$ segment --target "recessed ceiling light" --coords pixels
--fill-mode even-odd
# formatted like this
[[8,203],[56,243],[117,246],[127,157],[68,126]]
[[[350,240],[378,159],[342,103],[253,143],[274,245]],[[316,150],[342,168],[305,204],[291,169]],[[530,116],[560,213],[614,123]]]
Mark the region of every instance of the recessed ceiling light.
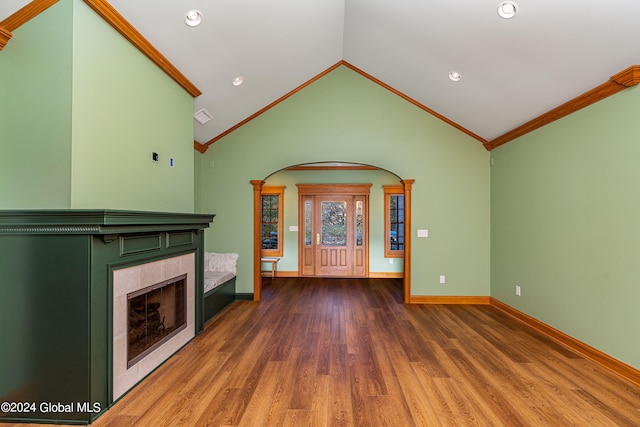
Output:
[[186,14],[184,19],[186,24],[191,27],[194,27],[199,25],[202,21],[202,13],[198,10],[193,9],[195,10],[189,10]]
[[236,76],[232,81],[232,85],[237,87],[238,86],[242,85],[244,81],[244,78],[241,76]]
[[455,82],[457,82],[461,80],[461,75],[459,72],[455,71],[451,71],[449,74],[449,79]]
[[497,12],[499,16],[505,19],[509,19],[514,18],[518,11],[518,5],[513,1],[504,1],[499,4]]

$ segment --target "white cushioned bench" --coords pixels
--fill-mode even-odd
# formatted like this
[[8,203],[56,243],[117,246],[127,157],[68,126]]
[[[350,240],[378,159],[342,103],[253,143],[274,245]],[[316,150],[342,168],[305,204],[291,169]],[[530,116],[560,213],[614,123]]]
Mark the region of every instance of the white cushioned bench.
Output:
[[205,252],[204,257],[204,323],[209,320],[227,305],[235,300],[236,268],[239,255],[236,253],[221,253]]

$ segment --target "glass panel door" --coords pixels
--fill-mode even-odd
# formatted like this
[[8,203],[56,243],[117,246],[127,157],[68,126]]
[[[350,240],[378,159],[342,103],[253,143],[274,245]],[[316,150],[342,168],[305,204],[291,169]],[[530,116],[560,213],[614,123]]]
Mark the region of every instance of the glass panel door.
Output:
[[315,199],[315,224],[314,228],[315,248],[314,254],[315,274],[319,276],[337,276],[348,277],[351,273],[352,250],[354,242],[353,199],[352,195],[317,195]]
[[323,246],[346,246],[347,238],[347,219],[346,215],[347,211],[347,205],[346,201],[323,201],[321,204],[321,241]]
[[303,276],[311,276],[315,275],[315,249],[316,243],[314,227],[314,205],[313,196],[304,196],[300,199],[299,210],[299,222],[303,228],[300,230],[299,253],[299,270]]
[[304,201],[304,246],[312,246],[312,204],[310,200]]
[[[302,276],[331,277],[368,277],[369,244],[368,239],[368,223],[368,196],[369,184],[333,184],[327,185],[317,184],[296,184],[299,190],[298,219],[300,224],[298,245],[299,253],[298,257],[299,271]],[[333,193],[324,189],[339,190]]]
[[356,246],[361,247],[363,244],[363,201],[356,201],[356,210],[355,214],[356,226]]

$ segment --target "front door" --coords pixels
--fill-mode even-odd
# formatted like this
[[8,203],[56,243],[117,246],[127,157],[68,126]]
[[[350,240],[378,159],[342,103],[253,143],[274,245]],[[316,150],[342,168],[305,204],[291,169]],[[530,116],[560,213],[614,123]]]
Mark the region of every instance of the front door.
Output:
[[315,196],[315,217],[316,223],[314,228],[316,241],[315,256],[315,276],[350,276],[352,262],[354,239],[353,203],[352,196]]
[[[299,208],[300,216],[300,271],[303,276],[334,277],[368,277],[368,239],[367,208],[368,194],[322,194],[300,194],[300,204]],[[341,190],[353,189],[353,185],[346,185]],[[325,190],[336,190],[335,184]],[[367,192],[370,186],[366,186]]]

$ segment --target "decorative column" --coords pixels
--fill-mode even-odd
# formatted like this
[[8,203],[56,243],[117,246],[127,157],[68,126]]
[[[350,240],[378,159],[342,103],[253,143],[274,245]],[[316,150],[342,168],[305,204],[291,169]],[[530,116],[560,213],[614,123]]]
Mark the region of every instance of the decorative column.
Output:
[[416,181],[413,179],[405,179],[401,181],[404,188],[404,201],[405,223],[405,229],[404,268],[404,281],[403,285],[404,303],[406,304],[410,303],[411,291],[411,241],[412,233],[411,210],[411,196],[412,184]]
[[261,239],[261,226],[262,222],[261,215],[261,208],[262,202],[261,193],[264,182],[263,180],[252,180],[249,182],[253,185],[254,197],[254,240],[253,263],[254,291],[254,301],[261,301],[261,295],[262,279],[261,272],[261,252],[262,248]]

